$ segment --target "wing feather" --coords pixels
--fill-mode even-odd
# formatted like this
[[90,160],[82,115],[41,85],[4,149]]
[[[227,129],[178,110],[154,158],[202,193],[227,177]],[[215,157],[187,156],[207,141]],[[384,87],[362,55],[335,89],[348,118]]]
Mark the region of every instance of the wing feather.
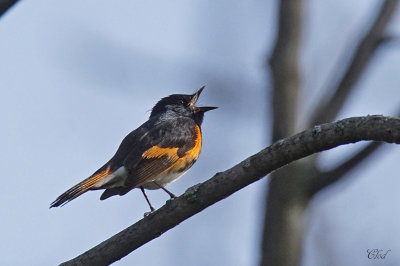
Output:
[[[143,138],[139,147],[147,147],[144,149],[136,149],[129,154],[124,162],[124,166],[128,169],[129,177],[125,185],[133,188],[138,187],[154,180],[157,176],[171,167],[189,150],[195,145],[194,138],[195,134],[197,134],[195,122],[188,118],[179,118],[165,121],[157,126],[153,127],[151,131]],[[142,144],[144,143],[149,145]]]

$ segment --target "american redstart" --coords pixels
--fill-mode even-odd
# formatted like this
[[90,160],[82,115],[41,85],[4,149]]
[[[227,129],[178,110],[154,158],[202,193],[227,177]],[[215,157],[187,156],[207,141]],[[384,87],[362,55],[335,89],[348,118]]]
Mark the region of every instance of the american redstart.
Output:
[[199,107],[195,106],[204,86],[192,95],[175,94],[162,98],[153,108],[149,120],[127,135],[123,140],[114,156],[108,162],[89,177],[71,188],[58,197],[55,201],[51,203],[50,208],[64,205],[89,190],[106,189],[99,199],[103,200],[114,195],[123,195],[135,188],[140,188],[151,210],[155,211],[143,189],[164,189],[171,197],[175,197],[172,193],[165,189],[166,185],[170,184],[184,174],[196,161],[200,152],[202,143],[201,126],[205,112],[218,108],[216,107]]

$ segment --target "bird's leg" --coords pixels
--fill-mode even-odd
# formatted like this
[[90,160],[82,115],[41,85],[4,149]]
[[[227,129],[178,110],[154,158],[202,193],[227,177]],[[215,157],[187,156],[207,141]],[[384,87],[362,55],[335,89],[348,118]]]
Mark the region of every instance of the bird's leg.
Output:
[[173,199],[177,197],[171,192],[162,186],[157,183],[158,182],[153,181],[154,184],[163,190],[167,193],[168,193],[172,200]]
[[151,204],[145,192],[143,187],[141,186],[140,188],[149,206],[151,210],[150,212],[154,212],[155,210],[155,209]]

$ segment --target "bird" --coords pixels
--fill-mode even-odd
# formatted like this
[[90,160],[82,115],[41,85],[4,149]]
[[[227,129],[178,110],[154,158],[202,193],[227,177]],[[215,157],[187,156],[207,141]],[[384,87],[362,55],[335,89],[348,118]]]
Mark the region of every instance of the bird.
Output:
[[155,210],[146,194],[145,190],[163,189],[172,199],[176,196],[164,187],[175,181],[185,173],[197,161],[202,145],[202,135],[201,126],[205,112],[218,108],[211,106],[205,106],[199,107],[195,105],[205,86],[203,86],[193,94],[173,94],[163,98],[156,103],[152,109],[149,119],[139,127],[128,134],[123,140],[112,158],[90,176],[69,189],[58,197],[50,204],[50,208],[62,206],[66,204],[89,190],[104,190],[99,200],[103,200],[116,195],[124,195],[135,188],[140,188],[150,208],[150,213]]

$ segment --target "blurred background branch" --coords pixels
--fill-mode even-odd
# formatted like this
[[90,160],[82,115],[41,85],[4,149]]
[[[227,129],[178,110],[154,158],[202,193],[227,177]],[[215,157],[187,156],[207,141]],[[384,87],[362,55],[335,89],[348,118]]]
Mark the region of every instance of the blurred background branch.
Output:
[[313,181],[310,187],[310,195],[312,196],[326,187],[330,185],[339,180],[355,168],[361,163],[363,162],[382,146],[382,142],[371,142],[344,162],[333,169],[328,171],[324,171],[317,174],[313,176]]
[[[261,265],[272,265],[291,266],[300,265],[304,230],[304,215],[309,202],[314,194],[338,180],[359,165],[378,150],[380,143],[371,143],[333,170],[325,172],[319,170],[317,156],[311,156],[307,158],[293,163],[273,173],[268,187],[261,254]],[[302,20],[302,6],[301,1],[280,0],[279,5],[279,22],[275,46],[270,59],[270,63],[273,87],[271,93],[273,111],[272,140],[275,141],[292,133],[296,126],[297,116],[298,96],[301,89],[298,66],[299,48]],[[353,57],[344,72],[341,65],[334,71],[336,76],[340,77],[325,88],[326,92],[312,113],[307,127],[334,120],[343,107],[350,94],[379,47],[386,39],[385,30],[398,4],[398,0],[385,0],[371,25],[359,42]],[[344,73],[341,77],[337,73]]]
[[272,53],[269,60],[273,84],[271,91],[273,123],[273,131],[272,140],[275,141],[294,133],[295,129],[297,103],[300,84],[298,65],[301,19],[302,0],[284,0],[280,2],[278,29],[279,33]]
[[[302,20],[302,0],[283,0],[279,2],[279,6],[276,42],[269,60],[272,80],[271,96],[272,104],[272,142],[295,133],[296,118],[300,85],[300,76],[298,62]],[[273,173],[269,185],[269,192],[266,199],[266,207],[262,246],[262,265],[291,265],[297,264],[296,260],[300,255],[300,247],[301,231],[298,227],[298,221],[303,218],[292,216],[302,215],[303,211],[296,211],[295,208],[302,209],[305,203],[298,199],[297,186],[302,186],[303,178],[295,179],[298,175],[296,164],[288,166]],[[290,195],[287,190],[295,192]]]
[[[332,76],[335,77],[339,77],[338,80],[335,80],[325,88],[325,94],[321,99],[319,103],[313,112],[310,120],[307,126],[311,126],[322,123],[329,122],[336,118],[338,114],[342,109],[351,92],[356,88],[356,84],[362,75],[378,49],[389,37],[386,37],[385,32],[387,26],[399,3],[399,0],[385,0],[377,14],[375,19],[369,28],[359,42],[350,62],[344,72],[342,70],[344,63],[339,64]],[[340,77],[340,73],[344,74]],[[347,55],[348,51],[345,52]]]
[[2,15],[17,2],[19,1],[17,0],[0,0],[0,19]]

